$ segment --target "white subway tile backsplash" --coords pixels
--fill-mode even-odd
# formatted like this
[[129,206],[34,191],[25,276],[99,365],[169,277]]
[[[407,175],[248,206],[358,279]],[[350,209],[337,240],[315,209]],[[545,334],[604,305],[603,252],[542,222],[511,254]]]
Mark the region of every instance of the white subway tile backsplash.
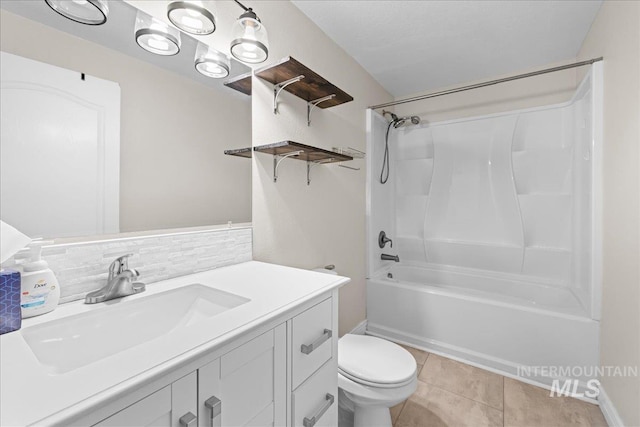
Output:
[[130,267],[138,270],[141,274],[140,280],[148,284],[163,280],[234,264],[250,261],[252,257],[252,228],[233,228],[146,236],[99,241],[56,245],[43,248],[43,257],[59,279],[61,291],[61,303],[82,299],[87,293],[104,285],[107,278],[107,270],[112,261],[119,256],[129,253],[133,254],[129,261]]

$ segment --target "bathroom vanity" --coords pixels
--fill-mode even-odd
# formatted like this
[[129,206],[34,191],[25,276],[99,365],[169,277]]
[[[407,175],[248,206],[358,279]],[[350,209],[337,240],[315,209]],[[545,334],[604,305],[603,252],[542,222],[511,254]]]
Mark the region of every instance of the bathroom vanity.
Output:
[[176,426],[337,426],[337,362],[338,288],[348,282],[347,278],[252,261],[152,284],[146,292],[101,304],[89,305],[77,302],[62,305],[54,313],[24,321],[22,330],[0,336],[0,365],[1,381],[0,425],[87,425],[110,426],[141,425]]

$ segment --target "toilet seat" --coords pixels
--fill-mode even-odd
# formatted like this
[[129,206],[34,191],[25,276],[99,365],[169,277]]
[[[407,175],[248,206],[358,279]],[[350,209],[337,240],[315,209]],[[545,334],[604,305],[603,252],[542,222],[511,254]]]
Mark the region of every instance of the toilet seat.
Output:
[[349,379],[362,385],[377,388],[397,388],[402,387],[409,384],[415,380],[415,375],[404,382],[387,384],[383,383],[378,383],[358,378],[344,371],[339,368],[338,373]]
[[338,364],[340,374],[353,381],[367,386],[379,388],[396,388],[405,386],[415,380],[417,366],[414,358],[409,352],[396,344],[376,337],[361,335],[348,334],[339,339]]

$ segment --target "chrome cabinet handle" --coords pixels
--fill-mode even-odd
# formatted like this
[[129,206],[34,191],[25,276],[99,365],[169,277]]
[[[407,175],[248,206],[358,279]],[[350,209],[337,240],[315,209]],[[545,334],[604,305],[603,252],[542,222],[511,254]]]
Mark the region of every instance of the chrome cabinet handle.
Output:
[[181,427],[189,427],[193,425],[195,426],[197,422],[197,418],[193,413],[189,412],[188,413],[184,415],[179,419],[179,423]]
[[325,396],[326,401],[317,413],[313,417],[309,418],[305,417],[303,420],[304,427],[314,427],[314,426],[331,406],[334,402],[334,396],[328,393]]
[[214,396],[213,396],[208,399],[204,403],[206,408],[210,409],[211,413],[211,417],[210,418],[211,422],[211,426],[213,427],[213,422],[216,417],[220,415],[221,415],[221,407],[222,403],[221,400]]
[[304,344],[301,345],[301,352],[308,355],[309,354],[319,347],[319,346],[332,337],[332,331],[328,329],[324,329],[323,335],[316,340],[312,343],[308,345]]

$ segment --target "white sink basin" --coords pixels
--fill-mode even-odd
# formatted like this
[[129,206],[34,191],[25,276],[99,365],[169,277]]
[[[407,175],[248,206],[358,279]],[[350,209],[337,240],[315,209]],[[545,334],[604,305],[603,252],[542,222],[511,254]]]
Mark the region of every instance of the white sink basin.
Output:
[[159,338],[174,331],[192,327],[202,321],[251,301],[246,298],[198,284],[194,284],[130,301],[114,300],[106,303],[108,307],[100,307],[90,312],[71,316],[23,329],[21,333],[37,359],[54,373],[61,374],[81,367],[149,341]]

